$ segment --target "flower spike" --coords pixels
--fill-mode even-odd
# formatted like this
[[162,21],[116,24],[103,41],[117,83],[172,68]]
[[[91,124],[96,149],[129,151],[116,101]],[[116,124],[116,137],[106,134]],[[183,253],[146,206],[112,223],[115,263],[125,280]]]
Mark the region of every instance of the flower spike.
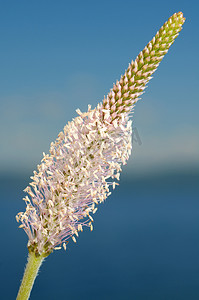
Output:
[[24,191],[28,194],[23,198],[26,203],[26,211],[18,213],[16,219],[22,223],[19,227],[24,229],[29,238],[28,247],[30,253],[34,253],[38,257],[50,254],[54,250],[60,249],[62,244],[65,250],[70,237],[75,243],[79,233],[86,225],[93,231],[93,218],[91,214],[96,212],[98,204],[104,201],[111,194],[110,185],[114,189],[119,179],[122,165],[126,164],[132,149],[131,137],[132,133],[130,115],[135,104],[138,100],[159,64],[181,30],[185,20],[183,14],[179,12],[170,17],[144,49],[130,65],[120,80],[115,84],[106,98],[94,110],[88,105],[88,111],[84,113],[77,109],[78,116],[66,125],[63,131],[59,133],[57,140],[51,144],[49,154],[44,153],[41,163],[31,177],[32,181]]

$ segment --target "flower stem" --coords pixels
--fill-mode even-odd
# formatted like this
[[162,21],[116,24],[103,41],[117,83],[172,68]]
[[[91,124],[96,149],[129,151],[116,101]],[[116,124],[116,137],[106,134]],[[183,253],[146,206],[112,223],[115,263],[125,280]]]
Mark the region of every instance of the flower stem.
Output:
[[38,273],[40,267],[44,259],[44,256],[42,255],[38,257],[37,258],[33,252],[31,252],[30,254],[29,252],[28,260],[24,274],[20,288],[16,300],[25,300],[29,299],[30,294],[36,277]]

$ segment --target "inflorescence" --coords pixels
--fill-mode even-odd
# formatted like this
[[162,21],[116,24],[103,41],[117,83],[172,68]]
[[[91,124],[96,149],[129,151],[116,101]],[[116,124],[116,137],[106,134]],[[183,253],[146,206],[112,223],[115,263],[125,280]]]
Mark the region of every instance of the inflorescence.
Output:
[[98,204],[104,201],[111,194],[110,185],[114,189],[119,179],[122,165],[126,164],[131,152],[132,144],[131,138],[132,130],[130,116],[136,103],[146,87],[147,83],[179,33],[185,20],[183,14],[179,12],[171,17],[161,28],[152,40],[129,66],[124,75],[115,84],[106,98],[93,110],[89,104],[86,114],[77,109],[78,116],[66,125],[63,131],[59,133],[57,140],[51,144],[49,154],[44,153],[41,163],[33,173],[32,181],[24,191],[28,194],[23,199],[26,203],[26,211],[18,213],[16,219],[22,223],[19,227],[24,229],[28,236],[28,249],[36,255],[47,255],[55,249],[61,249],[61,244],[65,250],[70,236],[75,243],[79,233],[86,225],[93,231],[93,217],[90,215],[96,212]]

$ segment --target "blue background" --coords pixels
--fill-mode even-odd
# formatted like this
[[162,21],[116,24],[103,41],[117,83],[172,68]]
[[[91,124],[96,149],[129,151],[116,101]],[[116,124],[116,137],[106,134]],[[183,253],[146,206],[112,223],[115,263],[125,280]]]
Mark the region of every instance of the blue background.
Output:
[[0,269],[1,299],[15,299],[27,257],[27,238],[23,231],[18,229],[15,219],[16,212],[24,210],[23,192],[33,171],[42,158],[42,152],[48,152],[49,146],[66,123],[76,116],[75,108],[86,111],[88,103],[95,107],[109,91],[113,84],[127,68],[129,62],[136,57],[163,24],[174,12],[183,11],[186,20],[181,33],[159,67],[141,100],[137,103],[133,120],[142,143],[133,142],[133,152],[128,164],[123,170],[120,185],[95,214],[94,231],[85,230],[78,239],[77,244],[70,242],[67,252],[57,251],[48,257],[42,267],[30,299],[72,299],[76,300],[119,299],[151,300],[190,299],[199,299],[199,189],[198,185],[199,173],[199,122],[198,113],[199,109],[198,74],[199,63],[198,54],[199,43],[198,34],[198,12],[199,6],[197,1],[88,1],[38,1],[0,1],[0,34],[1,38],[0,57],[0,165],[1,213],[0,224],[1,230]]

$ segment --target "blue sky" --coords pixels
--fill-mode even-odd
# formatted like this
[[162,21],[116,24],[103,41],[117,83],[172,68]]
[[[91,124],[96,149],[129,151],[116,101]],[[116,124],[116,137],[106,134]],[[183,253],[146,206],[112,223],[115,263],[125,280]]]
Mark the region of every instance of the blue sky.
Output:
[[134,142],[134,151],[127,168],[128,172],[143,173],[171,168],[190,168],[199,166],[199,121],[198,114],[199,110],[198,73],[199,66],[198,51],[199,47],[198,30],[198,13],[199,5],[197,1],[168,1],[161,3],[157,1],[110,1],[12,1],[0,2],[0,34],[1,38],[0,73],[0,136],[1,140],[0,155],[0,168],[2,172],[16,173],[31,172],[41,160],[42,152],[48,152],[50,142],[54,140],[67,122],[76,116],[75,108],[79,108],[83,111],[87,109],[88,103],[95,107],[124,71],[130,61],[135,58],[168,18],[175,12],[182,11],[186,19],[183,30],[159,67],[141,100],[136,107],[134,117],[134,125],[138,131],[142,142],[141,146]]

